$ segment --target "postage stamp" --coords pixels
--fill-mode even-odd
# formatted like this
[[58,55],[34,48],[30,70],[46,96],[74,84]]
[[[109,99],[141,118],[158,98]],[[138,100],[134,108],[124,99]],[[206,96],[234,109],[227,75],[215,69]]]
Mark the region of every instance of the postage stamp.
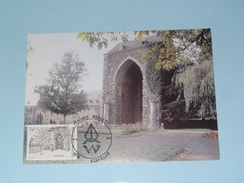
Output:
[[74,129],[74,125],[29,125],[27,129],[26,160],[36,161],[41,160],[76,160],[77,158],[74,153],[73,147],[71,146],[76,147],[76,143],[71,144],[71,133],[75,138],[76,136],[76,129]]

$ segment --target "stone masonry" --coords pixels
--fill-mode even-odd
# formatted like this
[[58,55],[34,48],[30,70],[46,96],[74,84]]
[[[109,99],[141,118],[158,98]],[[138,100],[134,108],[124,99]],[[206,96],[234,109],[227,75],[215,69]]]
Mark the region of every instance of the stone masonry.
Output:
[[142,39],[144,40],[138,40],[130,41],[126,43],[121,43],[112,48],[108,53],[104,55],[104,60],[103,93],[102,99],[103,103],[102,108],[103,117],[107,120],[112,124],[124,124],[141,122],[147,125],[151,129],[155,128],[159,128],[159,100],[153,93],[149,88],[146,79],[146,62],[141,60],[141,57],[147,53],[149,45],[160,41],[160,37],[152,36]]

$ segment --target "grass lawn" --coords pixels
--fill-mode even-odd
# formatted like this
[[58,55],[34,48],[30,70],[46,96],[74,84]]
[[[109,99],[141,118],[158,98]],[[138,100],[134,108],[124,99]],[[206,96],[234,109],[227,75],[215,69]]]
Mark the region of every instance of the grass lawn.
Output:
[[[100,161],[101,163],[106,162],[136,162],[159,161],[165,161],[170,158],[175,156],[180,153],[184,152],[184,148],[180,147],[166,145],[160,144],[156,144],[140,142],[136,142],[128,140],[123,140],[123,138],[127,138],[139,136],[152,131],[143,131],[135,133],[133,133],[125,135],[121,134],[121,130],[119,129],[111,129],[113,137],[113,138],[112,144],[109,150],[110,155],[104,160]],[[60,161],[26,161],[25,159],[26,139],[26,129],[25,132],[24,155],[23,162],[29,164],[45,164],[68,163],[91,163],[90,159],[86,159],[82,157],[81,158],[77,160]],[[159,132],[163,132],[168,130],[160,129],[156,131]]]
[[[137,162],[158,161],[164,161],[184,151],[184,149],[180,147],[171,146],[159,144],[146,143],[126,141],[115,139],[114,138],[112,145],[109,150],[110,155],[104,160],[99,162],[99,163],[110,162]],[[80,159],[73,161],[70,160],[66,161],[28,161],[24,160],[25,163],[30,164],[43,164],[70,163],[90,163],[90,159],[86,159],[81,157]]]
[[163,132],[168,130],[162,129],[155,130],[153,131],[147,130],[137,131],[139,132],[128,133],[124,134],[122,129],[114,128],[112,128],[110,129],[112,134],[113,138],[127,138],[134,137],[138,137],[146,133],[155,132]]

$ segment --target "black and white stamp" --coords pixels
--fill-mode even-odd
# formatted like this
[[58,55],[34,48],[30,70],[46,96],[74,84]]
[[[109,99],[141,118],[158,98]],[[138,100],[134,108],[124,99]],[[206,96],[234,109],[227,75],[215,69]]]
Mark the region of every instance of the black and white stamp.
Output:
[[[78,158],[74,155],[74,151],[71,145],[71,136],[72,132],[76,132],[73,125],[29,125],[27,129],[26,160],[29,161],[38,161],[49,160],[53,161],[66,160],[75,160]],[[77,144],[73,144],[74,148]]]
[[76,124],[74,129],[72,133],[72,145],[76,155],[78,159],[79,158],[83,157],[84,158],[91,159],[91,163],[98,162],[106,158],[110,155],[109,150],[112,144],[112,134],[110,129],[108,125],[108,122],[99,117],[94,117],[90,119],[89,118],[81,120]]

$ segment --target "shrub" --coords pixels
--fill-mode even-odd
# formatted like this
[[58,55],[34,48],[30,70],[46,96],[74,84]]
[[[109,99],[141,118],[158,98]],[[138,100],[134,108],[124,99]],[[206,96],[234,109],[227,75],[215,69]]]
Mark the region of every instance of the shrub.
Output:
[[218,132],[216,131],[210,131],[212,132],[207,132],[203,134],[203,138],[204,137],[217,138],[218,136]]
[[147,131],[148,129],[147,125],[142,123],[143,122],[136,122],[138,123],[134,123],[124,124],[122,126],[122,134],[129,134],[138,132],[143,131]]

